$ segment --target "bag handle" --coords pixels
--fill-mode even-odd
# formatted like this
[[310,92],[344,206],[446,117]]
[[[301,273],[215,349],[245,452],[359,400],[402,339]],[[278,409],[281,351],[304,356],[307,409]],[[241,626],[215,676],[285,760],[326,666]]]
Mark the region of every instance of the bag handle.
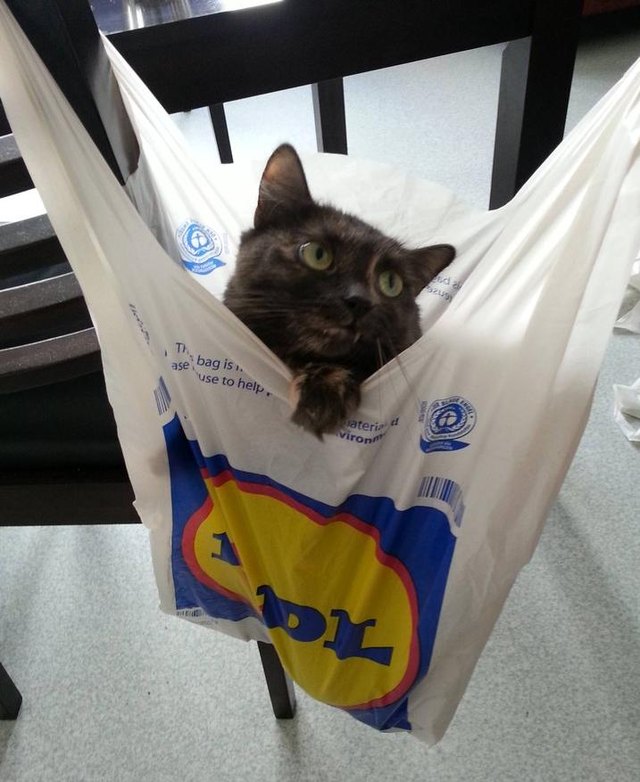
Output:
[[30,0],[29,4],[21,0],[7,0],[7,6],[39,55],[115,175],[122,185],[138,165],[139,147],[125,108],[89,4],[86,0]]

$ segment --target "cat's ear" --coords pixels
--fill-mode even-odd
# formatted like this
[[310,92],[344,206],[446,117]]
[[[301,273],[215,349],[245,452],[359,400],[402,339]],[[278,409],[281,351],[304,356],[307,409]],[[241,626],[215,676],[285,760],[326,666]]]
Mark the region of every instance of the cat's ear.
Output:
[[313,203],[301,162],[294,148],[286,143],[276,149],[268,160],[260,182],[258,202],[254,217],[254,227],[260,228],[277,221],[288,215],[294,214],[303,207]]
[[414,274],[417,279],[417,288],[414,295],[416,295],[451,263],[455,257],[456,253],[455,248],[447,244],[440,244],[424,247],[416,250],[410,251],[412,262],[411,266]]

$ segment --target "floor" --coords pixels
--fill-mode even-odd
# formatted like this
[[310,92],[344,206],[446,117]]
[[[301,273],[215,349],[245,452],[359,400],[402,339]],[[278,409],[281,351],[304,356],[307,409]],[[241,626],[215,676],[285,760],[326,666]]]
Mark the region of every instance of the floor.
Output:
[[[0,529],[0,658],[22,691],[25,700],[18,721],[0,723],[0,779],[5,782],[214,780],[218,782],[429,780],[433,782],[572,782],[636,782],[640,777],[640,448],[625,440],[612,417],[612,383],[630,384],[640,375],[639,336],[614,333],[603,367],[588,428],[533,558],[518,579],[445,739],[431,751],[407,735],[381,735],[298,691],[298,713],[294,721],[277,723],[272,716],[256,648],[159,613],[145,530],[138,526]],[[351,154],[390,162],[446,184],[479,207],[487,204],[501,47],[490,48],[346,80],[347,120]],[[236,157],[263,157],[281,140],[290,139],[302,150],[314,148],[310,90],[302,89],[229,105],[228,116]],[[572,126],[640,54],[640,32],[584,44],[579,55],[568,126]],[[205,162],[212,157],[211,133],[204,112],[177,117]]]

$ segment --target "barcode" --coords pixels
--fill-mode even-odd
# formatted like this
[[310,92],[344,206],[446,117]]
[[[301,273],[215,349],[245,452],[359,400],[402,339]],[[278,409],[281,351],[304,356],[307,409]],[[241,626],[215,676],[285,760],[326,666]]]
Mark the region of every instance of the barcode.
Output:
[[171,404],[171,397],[164,381],[160,376],[158,386],[154,391],[154,395],[159,415],[166,413],[169,409]]
[[176,611],[176,615],[183,618],[197,618],[201,617],[205,615],[205,611],[201,608],[197,608],[183,609],[179,609]]
[[422,478],[418,492],[418,497],[430,498],[437,499],[447,504],[451,508],[456,526],[460,527],[465,509],[462,490],[458,484],[452,480],[440,477],[430,476],[426,476]]

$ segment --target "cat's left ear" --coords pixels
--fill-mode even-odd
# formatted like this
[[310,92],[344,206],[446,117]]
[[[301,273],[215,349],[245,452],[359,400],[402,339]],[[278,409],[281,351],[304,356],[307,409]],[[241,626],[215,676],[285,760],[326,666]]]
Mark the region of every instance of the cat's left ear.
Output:
[[258,203],[254,217],[254,228],[261,228],[295,214],[302,208],[313,203],[301,162],[294,148],[288,144],[283,144],[277,148],[268,160],[260,182]]
[[451,263],[455,257],[456,253],[454,246],[446,244],[440,244],[425,247],[410,251],[410,255],[413,261],[411,265],[414,274],[418,282],[417,289],[414,295],[416,295]]

